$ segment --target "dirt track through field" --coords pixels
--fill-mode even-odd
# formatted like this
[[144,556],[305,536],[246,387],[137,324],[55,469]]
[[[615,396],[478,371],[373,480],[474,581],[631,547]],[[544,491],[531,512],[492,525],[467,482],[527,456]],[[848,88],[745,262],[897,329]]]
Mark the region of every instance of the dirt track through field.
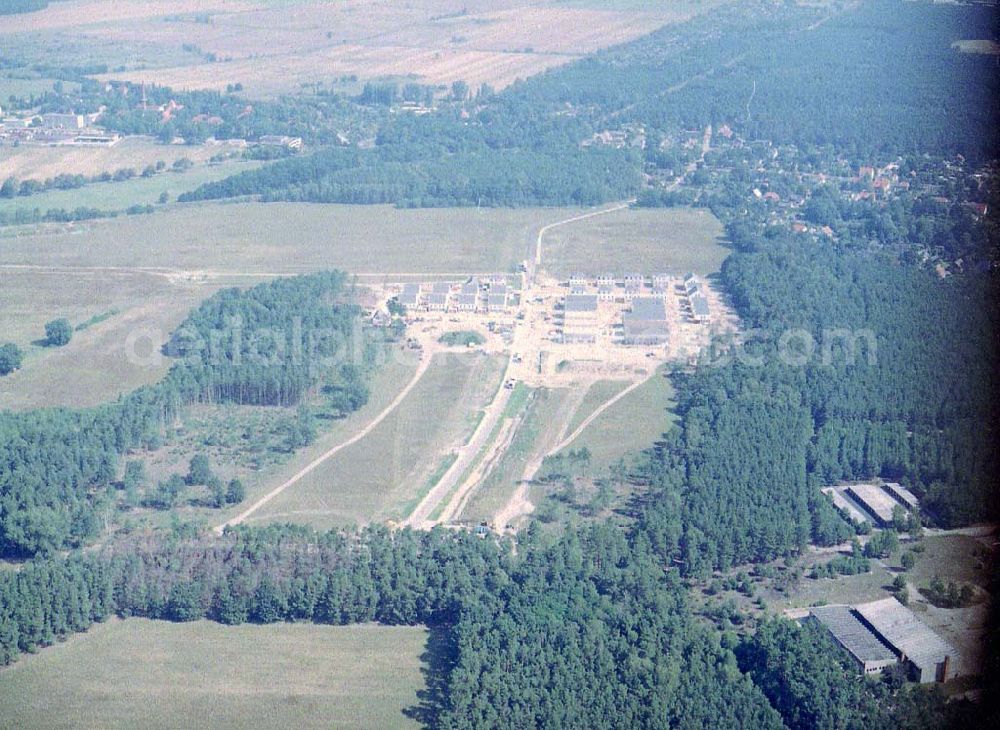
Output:
[[[570,445],[594,420],[620,400],[654,376],[655,372],[649,376],[635,382],[602,404],[589,415],[569,436],[565,436],[557,445],[546,452],[531,459],[525,467],[520,484],[506,504],[494,514],[493,523],[497,529],[503,531],[517,519],[534,511],[534,505],[528,497],[529,488],[545,458],[558,453]],[[560,433],[560,437],[564,436],[575,409],[571,409]],[[586,388],[581,392],[585,396]]]
[[539,229],[536,240],[535,255],[534,260],[536,267],[541,265],[542,261],[542,247],[543,237],[546,232],[553,228],[571,223],[614,212],[628,207],[636,201],[633,199],[609,207],[568,218],[548,224]]
[[[459,482],[476,460],[503,414],[513,390],[501,386],[493,400],[486,408],[482,418],[469,442],[460,449],[458,458],[402,524],[415,528],[428,528],[451,517],[458,504],[475,485],[477,480],[470,476]],[[438,519],[432,520],[430,516],[445,499],[449,500]]]
[[570,435],[565,438],[550,451],[549,455],[555,454],[567,447],[595,420],[608,409],[631,392],[646,382],[649,378],[656,374],[655,370],[651,375],[635,382],[602,404],[581,423]]
[[238,525],[285,490],[296,483],[323,463],[344,449],[361,440],[379,425],[407,396],[419,381],[429,367],[432,358],[431,353],[424,351],[417,369],[412,378],[390,404],[362,429],[349,438],[323,453],[283,483],[266,494],[237,516],[216,527],[215,531],[221,535],[225,527]]

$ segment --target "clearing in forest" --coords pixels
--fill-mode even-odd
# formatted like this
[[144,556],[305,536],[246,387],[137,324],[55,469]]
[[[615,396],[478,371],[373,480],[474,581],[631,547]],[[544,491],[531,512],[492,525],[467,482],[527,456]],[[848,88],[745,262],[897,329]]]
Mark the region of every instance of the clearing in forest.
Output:
[[169,728],[202,726],[223,727],[269,726],[273,727],[400,728],[419,726],[403,712],[419,703],[417,694],[424,686],[422,655],[426,650],[428,633],[424,627],[392,627],[367,624],[347,626],[285,624],[226,626],[206,621],[178,623],[132,618],[108,621],[0,670],[0,723],[5,727],[124,727]]
[[406,397],[372,432],[326,461],[247,519],[252,524],[274,521],[302,522],[322,528],[354,522],[361,523],[401,517],[403,508],[412,501],[417,490],[428,481],[441,459],[465,442],[477,424],[477,413],[495,393],[503,365],[503,359],[478,353],[440,353],[434,357],[429,368]]

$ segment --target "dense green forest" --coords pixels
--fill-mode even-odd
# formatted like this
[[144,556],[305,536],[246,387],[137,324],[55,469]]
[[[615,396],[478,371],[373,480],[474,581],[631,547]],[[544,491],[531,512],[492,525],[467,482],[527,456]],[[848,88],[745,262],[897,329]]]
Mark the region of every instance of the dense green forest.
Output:
[[481,727],[832,727],[855,728],[879,726],[919,708],[925,727],[946,727],[968,709],[960,702],[946,707],[938,694],[859,678],[832,642],[786,621],[769,623],[751,640],[719,635],[694,620],[676,571],[664,571],[641,531],[630,536],[611,526],[592,526],[549,542],[535,528],[520,537],[516,556],[508,544],[448,530],[392,532],[380,527],[318,534],[299,526],[234,529],[221,538],[204,538],[178,532],[135,537],[104,549],[28,563],[18,571],[0,571],[0,658],[5,663],[110,616],[144,616],[184,622],[206,617],[226,624],[301,621],[334,624],[365,622],[429,625],[436,645],[431,683],[436,689],[411,714],[429,726],[452,728]]
[[358,325],[358,308],[350,303],[345,274],[334,272],[277,280],[247,290],[223,289],[194,310],[166,344],[165,352],[176,359],[162,382],[134,391],[114,403],[90,409],[44,409],[20,413],[0,412],[0,556],[9,557],[83,545],[97,534],[102,516],[114,509],[120,458],[131,450],[159,443],[181,407],[191,402],[220,402],[268,405],[294,405],[307,393],[325,387],[342,411],[354,410],[367,400],[366,374],[374,360],[376,343]]
[[820,486],[841,480],[880,477],[907,482],[922,499],[925,518],[948,527],[996,517],[997,463],[995,454],[997,403],[992,381],[998,365],[991,337],[998,324],[996,285],[991,275],[971,275],[943,280],[886,256],[763,236],[749,240],[723,264],[722,280],[750,335],[737,350],[721,350],[693,373],[675,375],[680,427],[647,462],[647,476],[665,492],[645,517],[658,536],[658,546],[691,574],[796,553],[810,540],[826,545],[847,539],[853,532],[819,493]]

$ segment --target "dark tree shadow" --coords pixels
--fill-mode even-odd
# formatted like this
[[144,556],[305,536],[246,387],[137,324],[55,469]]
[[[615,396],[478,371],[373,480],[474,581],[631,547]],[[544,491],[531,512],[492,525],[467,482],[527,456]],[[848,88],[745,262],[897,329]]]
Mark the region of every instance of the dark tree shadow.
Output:
[[419,722],[423,727],[430,728],[439,726],[439,719],[446,707],[448,677],[457,659],[457,637],[452,624],[438,624],[430,627],[426,647],[420,658],[422,663],[421,672],[424,677],[425,687],[417,692],[418,703],[403,710],[404,715]]

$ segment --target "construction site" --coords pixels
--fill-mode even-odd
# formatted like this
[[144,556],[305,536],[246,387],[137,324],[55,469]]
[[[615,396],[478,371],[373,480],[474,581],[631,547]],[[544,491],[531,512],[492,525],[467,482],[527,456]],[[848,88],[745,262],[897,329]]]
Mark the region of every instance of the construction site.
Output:
[[560,281],[541,273],[533,278],[525,270],[516,274],[471,275],[456,282],[429,281],[387,284],[376,293],[382,305],[373,316],[387,322],[392,303],[403,307],[409,335],[423,347],[431,347],[441,333],[449,331],[473,331],[485,338],[484,350],[511,356],[508,377],[531,386],[563,387],[584,378],[614,378],[631,379],[647,375],[663,362],[693,363],[713,337],[736,331],[738,319],[724,300],[705,280],[692,274],[684,276],[630,274],[575,275]]

